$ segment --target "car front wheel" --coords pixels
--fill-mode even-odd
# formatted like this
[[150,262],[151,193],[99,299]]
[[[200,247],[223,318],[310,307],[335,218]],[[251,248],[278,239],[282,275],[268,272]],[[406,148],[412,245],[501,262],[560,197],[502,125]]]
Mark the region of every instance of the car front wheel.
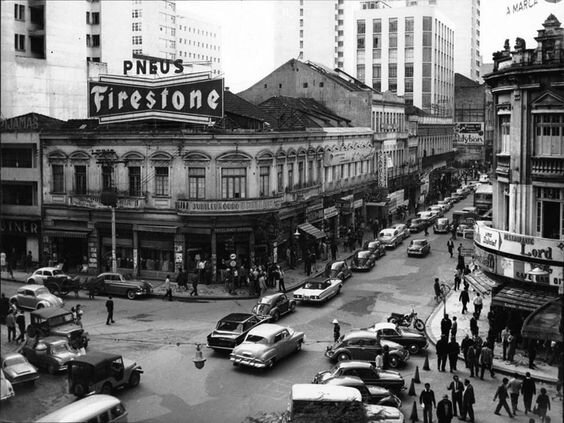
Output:
[[140,381],[140,375],[138,372],[134,372],[130,375],[129,382],[129,386],[134,387],[138,385]]
[[278,321],[280,317],[280,313],[277,311],[275,311],[272,315],[271,321],[274,322]]
[[399,364],[399,359],[396,357],[390,357],[389,360],[389,366],[394,369],[398,367],[400,363]]
[[132,290],[128,290],[126,295],[129,300],[134,300],[136,297],[135,292]]
[[337,358],[338,362],[350,360],[351,358],[349,354],[347,353],[340,353]]
[[74,387],[73,391],[74,395],[78,397],[82,397],[86,394],[86,390],[83,384],[76,384]]
[[102,388],[101,393],[106,395],[110,395],[112,391],[112,387],[110,383],[105,383]]
[[416,354],[420,351],[420,347],[419,346],[415,344],[410,344],[412,345],[409,345],[408,349],[410,353],[411,354]]

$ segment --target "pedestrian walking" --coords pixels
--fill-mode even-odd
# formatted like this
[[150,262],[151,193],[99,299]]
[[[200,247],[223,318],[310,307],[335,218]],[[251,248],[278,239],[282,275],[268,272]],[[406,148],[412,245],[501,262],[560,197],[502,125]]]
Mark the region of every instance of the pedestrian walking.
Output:
[[473,301],[474,309],[474,314],[477,320],[479,320],[483,306],[483,301],[481,295],[480,297],[480,293],[476,293],[476,296]]
[[375,358],[375,368],[379,370],[381,370],[383,367],[383,356],[381,353],[377,353],[376,357]]
[[508,339],[507,361],[512,362],[514,361],[514,357],[516,350],[517,338],[513,333],[511,330]]
[[336,240],[332,240],[330,246],[331,251],[332,261],[336,261],[337,259],[337,244]]
[[450,371],[451,373],[457,371],[457,365],[458,357],[460,353],[460,345],[455,341],[457,340],[453,337],[452,336],[451,340],[448,345],[448,354]]
[[456,291],[460,289],[461,278],[459,274],[459,272],[456,272],[454,278],[454,290]]
[[337,319],[333,319],[332,324],[333,324],[333,328],[334,342],[337,343],[340,337],[340,325]]
[[475,402],[475,399],[473,387],[468,379],[465,379],[464,383],[464,387],[462,403],[462,412],[460,420],[466,420],[466,416],[468,416],[470,422],[474,422],[474,413],[473,406]]
[[109,295],[108,299],[105,304],[107,311],[107,316],[106,325],[110,325],[110,323],[115,323],[113,316],[114,308],[114,303],[111,295],[110,297]]
[[314,271],[312,272],[317,273],[317,265],[316,261],[317,257],[314,249],[312,249],[310,255],[311,271]]
[[438,304],[441,300],[442,295],[440,287],[439,278],[435,278],[433,288],[434,286],[434,289],[435,299]]
[[477,322],[476,317],[474,314],[470,320],[470,330],[473,337],[474,337],[478,336],[479,330]]
[[82,319],[83,317],[83,311],[80,304],[77,304],[75,308],[76,317],[75,322],[81,327],[83,327]]
[[25,259],[25,269],[26,273],[30,272],[33,266],[33,260],[31,251],[28,251],[28,253]]
[[509,417],[513,418],[513,415],[507,403],[508,394],[507,387],[508,382],[508,378],[504,377],[502,381],[502,384],[498,387],[493,399],[494,403],[498,399],[498,403],[494,412],[495,415],[500,415],[500,411],[502,407],[507,411]]
[[451,423],[453,416],[454,416],[453,411],[453,403],[449,399],[447,394],[444,394],[442,400],[437,404],[436,411],[438,423]]
[[304,262],[304,269],[306,276],[310,276],[311,272],[311,253],[309,249],[307,249],[303,256]]
[[424,235],[427,236],[429,235],[428,229],[428,225],[426,222],[424,225]]
[[190,296],[198,296],[198,289],[199,277],[195,275],[192,278],[192,289],[190,293]]
[[176,280],[177,284],[179,288],[184,288],[185,291],[188,291],[187,276],[183,269],[180,266],[178,269],[178,274]]
[[447,248],[450,255],[450,258],[453,258],[454,243],[452,239],[449,239],[447,242]]
[[548,420],[547,411],[551,409],[550,400],[547,394],[547,391],[544,387],[540,389],[540,393],[536,400],[536,407],[535,405],[536,410],[541,422],[547,422]]
[[456,240],[457,238],[456,234],[457,226],[456,224],[453,224],[451,231],[451,235],[453,240]]
[[531,377],[530,372],[526,372],[525,378],[522,383],[521,388],[521,392],[523,396],[524,410],[526,415],[527,413],[532,411],[531,404],[532,406],[532,399],[535,394],[536,396],[536,386],[534,381]]
[[453,316],[451,330],[451,337],[455,339],[456,339],[457,332],[457,328],[458,324],[457,321],[457,317],[455,316]]
[[461,293],[459,297],[459,302],[463,303],[462,304],[462,315],[463,313],[464,315],[467,310],[468,312],[467,305],[469,301],[469,295],[468,290],[466,287]]
[[463,246],[461,242],[457,248],[458,256],[460,260],[460,257],[462,257],[462,250]]
[[504,326],[506,327],[501,331],[502,349],[502,357],[505,362],[507,358],[507,351],[509,343],[509,337],[511,333],[508,326]]
[[1,294],[0,303],[0,323],[5,323],[8,312],[10,309],[10,305],[9,300],[4,293]]
[[468,350],[467,358],[468,360],[468,367],[470,370],[470,377],[474,377],[474,374],[477,378],[479,375],[479,354],[480,350],[478,346],[476,345],[472,345]]
[[535,358],[536,360],[537,348],[537,341],[532,339],[529,339],[528,349],[527,352],[528,352],[529,366],[530,369],[535,369],[536,367],[534,364]]
[[280,275],[279,282],[279,291],[283,293],[287,292],[286,291],[285,282],[285,276],[284,271],[280,268],[282,267],[278,266],[278,271]]
[[432,423],[433,408],[436,408],[436,403],[434,393],[434,391],[430,389],[430,383],[425,383],[423,392],[421,392],[419,401],[421,406],[423,409],[423,413],[424,423]]
[[522,385],[522,381],[519,379],[517,374],[514,374],[512,378],[508,382],[507,386],[510,397],[511,403],[511,408],[514,415],[516,415],[516,411],[518,411],[518,400]]
[[15,314],[12,309],[9,309],[6,318],[6,322],[8,333],[8,342],[15,341],[16,339],[16,319]]
[[165,293],[163,296],[163,300],[165,300],[168,298],[169,301],[172,301],[172,289],[170,279],[170,275],[167,275],[165,279],[164,285]]
[[20,309],[16,315],[16,325],[18,326],[19,334],[16,340],[17,343],[26,341],[25,340],[25,334],[26,322],[24,312]]
[[464,388],[464,386],[457,375],[454,375],[452,382],[448,385],[447,389],[451,391],[451,397],[453,408],[453,416],[457,416],[459,412],[462,415],[462,395]]
[[89,278],[89,279],[87,283],[88,293],[88,297],[90,300],[94,300],[95,299],[96,289],[96,280],[93,278]]
[[448,339],[443,335],[436,345],[437,363],[437,370],[444,372],[448,355]]
[[452,326],[452,322],[449,317],[448,314],[445,313],[442,320],[441,321],[441,336],[446,337],[448,337],[450,331]]
[[466,365],[467,368],[469,368],[468,363],[468,351],[471,346],[473,346],[473,340],[469,337],[470,336],[466,333],[461,343],[461,348]]
[[494,377],[493,364],[493,351],[489,346],[487,342],[482,348],[480,353],[479,360],[481,368],[480,379],[484,380],[483,379],[485,370],[489,370],[490,374],[492,378]]
[[389,368],[389,347],[388,345],[384,345],[383,349],[382,358],[382,367],[385,371],[386,370]]

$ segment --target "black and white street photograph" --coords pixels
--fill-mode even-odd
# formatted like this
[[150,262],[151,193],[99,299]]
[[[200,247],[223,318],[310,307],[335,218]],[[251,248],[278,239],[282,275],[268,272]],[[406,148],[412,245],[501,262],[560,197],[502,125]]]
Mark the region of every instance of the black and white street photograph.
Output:
[[564,0],[0,0],[0,184],[0,423],[414,423],[554,423],[563,421],[564,341]]

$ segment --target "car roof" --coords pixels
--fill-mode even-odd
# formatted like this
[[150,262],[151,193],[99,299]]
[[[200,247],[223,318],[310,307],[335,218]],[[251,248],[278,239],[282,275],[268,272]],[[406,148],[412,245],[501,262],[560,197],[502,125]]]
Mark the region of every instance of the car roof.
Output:
[[257,335],[260,336],[267,337],[284,329],[289,329],[287,327],[275,324],[269,323],[264,323],[255,327],[249,331],[249,334]]
[[34,272],[46,270],[52,271],[55,270],[61,270],[57,267],[43,267],[36,269]]
[[259,301],[262,304],[271,304],[279,298],[285,294],[282,293],[275,293],[273,294],[261,297]]
[[116,275],[121,276],[121,273],[117,272],[106,272],[99,274],[97,277],[105,276],[110,275]]
[[341,386],[337,386],[321,384],[293,384],[291,392],[291,397],[292,401],[309,400],[315,399],[319,401],[342,401],[346,400],[351,401],[362,401],[362,397],[359,391],[355,388]]
[[30,315],[36,316],[47,319],[51,317],[56,316],[63,315],[71,313],[70,311],[63,308],[57,307],[49,307],[47,308],[43,308],[38,310],[34,310],[30,312]]
[[361,250],[363,251],[358,251],[357,254],[358,257],[367,257],[372,253],[368,250]]
[[37,422],[57,422],[64,423],[77,421],[90,418],[95,410],[109,409],[121,403],[121,401],[113,396],[101,394],[94,394],[78,400],[63,407],[37,420]]
[[42,338],[37,342],[53,345],[53,344],[64,343],[68,344],[68,339],[64,337],[60,336],[50,336]]
[[412,242],[415,243],[428,243],[427,239],[423,238],[419,239],[413,239]]
[[396,329],[396,324],[388,322],[379,322],[381,323],[377,323],[372,327],[376,330],[385,329]]
[[77,362],[89,364],[94,366],[104,361],[113,360],[123,357],[119,354],[109,353],[98,351],[90,351],[83,355],[82,355],[71,360],[73,362]]
[[373,332],[366,330],[360,330],[356,331],[352,331],[345,335],[343,339],[346,340],[358,338],[367,338],[365,337],[375,338],[376,336]]
[[221,321],[242,322],[246,321],[250,318],[255,316],[254,314],[246,313],[231,313],[219,320]]
[[335,270],[345,262],[341,261],[336,261],[331,264],[331,270]]
[[17,290],[23,289],[36,290],[40,288],[45,288],[45,286],[44,285],[34,284],[27,284],[22,286]]
[[15,357],[22,357],[26,358],[23,355],[17,352],[8,352],[10,353],[2,354],[1,359],[3,361],[4,361],[10,358]]
[[336,376],[338,377],[328,378],[324,384],[328,385],[347,386],[355,385],[358,386],[365,386],[365,384],[363,380],[356,376]]
[[385,228],[381,230],[379,234],[386,233],[392,233],[397,229],[395,228]]
[[340,369],[360,368],[365,369],[374,367],[371,363],[367,361],[353,360],[345,360],[336,364],[336,367]]
[[446,217],[442,217],[438,219],[437,222],[443,222],[448,221],[448,218]]

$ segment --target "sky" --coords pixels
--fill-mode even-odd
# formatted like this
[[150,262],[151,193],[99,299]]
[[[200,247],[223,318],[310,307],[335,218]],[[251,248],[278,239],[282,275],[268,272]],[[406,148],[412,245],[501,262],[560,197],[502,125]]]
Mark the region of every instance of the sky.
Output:
[[[222,56],[225,84],[234,92],[239,92],[249,87],[274,70],[274,56],[272,52],[274,43],[272,29],[274,18],[274,0],[177,0],[178,11],[182,13],[192,13],[204,20],[220,25],[222,29]],[[564,26],[564,0],[481,0],[481,36],[480,45],[484,63],[491,63],[493,52],[502,50],[505,39],[510,39],[510,44],[513,49],[516,36],[525,39],[528,49],[536,45],[534,38],[548,15],[553,12]]]

